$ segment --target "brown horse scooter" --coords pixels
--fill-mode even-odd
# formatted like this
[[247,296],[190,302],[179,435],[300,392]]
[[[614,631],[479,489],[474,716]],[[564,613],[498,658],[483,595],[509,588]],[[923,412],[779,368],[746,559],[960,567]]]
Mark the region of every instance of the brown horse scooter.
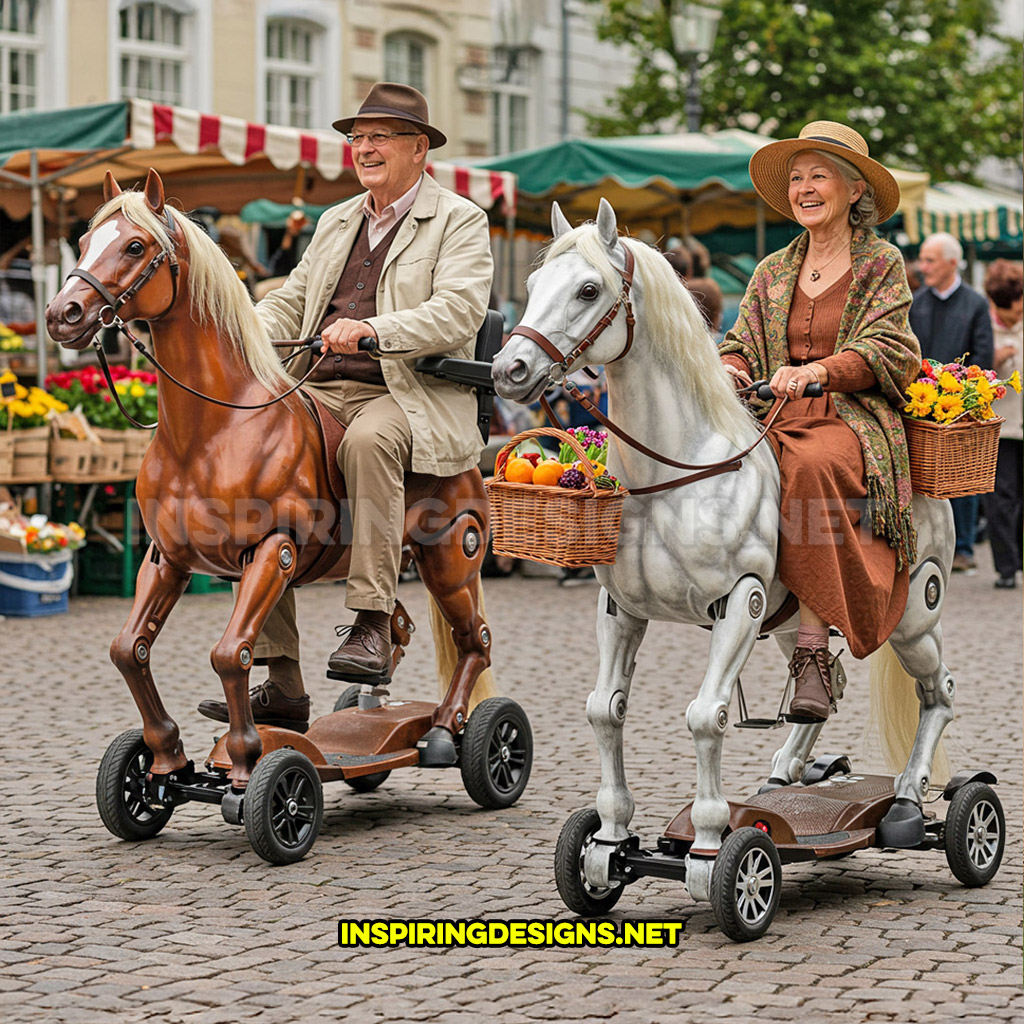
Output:
[[[103,758],[97,789],[101,817],[112,833],[130,841],[152,837],[165,825],[175,805],[191,799],[220,804],[227,821],[244,824],[254,849],[271,863],[297,861],[310,849],[320,828],[323,809],[321,782],[342,779],[358,790],[374,789],[394,767],[460,765],[469,796],[485,807],[508,807],[521,795],[531,770],[532,740],[527,717],[513,701],[495,697],[472,704],[487,684],[492,636],[483,616],[479,574],[489,527],[485,493],[478,469],[447,478],[407,475],[405,543],[430,594],[432,623],[444,696],[440,703],[410,702],[358,707],[358,686],[343,693],[334,712],[313,722],[307,733],[253,724],[248,690],[254,643],[275,604],[288,587],[346,576],[349,558],[340,488],[330,480],[337,440],[284,370],[227,258],[200,229],[165,206],[162,180],[150,169],[144,192],[122,192],[108,173],[101,207],[82,243],[83,257],[47,310],[47,330],[66,348],[83,349],[103,326],[149,321],[154,354],[137,345],[158,367],[159,422],[135,485],[151,547],[138,574],[135,600],[127,622],[111,646],[111,658],[126,680],[142,716],[144,728],[118,736]],[[229,706],[229,725],[199,773],[186,756],[178,732],[157,691],[150,667],[151,648],[194,571],[238,581],[236,603],[225,633],[210,654]],[[400,604],[392,617],[393,669],[414,628]]]

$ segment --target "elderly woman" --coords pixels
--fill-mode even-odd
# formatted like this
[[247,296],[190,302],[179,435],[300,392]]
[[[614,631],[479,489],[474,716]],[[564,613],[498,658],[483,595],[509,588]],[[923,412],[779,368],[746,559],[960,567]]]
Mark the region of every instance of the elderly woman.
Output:
[[[854,657],[864,658],[886,640],[902,616],[908,593],[908,568],[915,558],[916,538],[910,515],[911,490],[906,444],[899,412],[904,387],[918,376],[921,364],[920,347],[907,322],[911,299],[901,252],[875,235],[870,227],[892,216],[899,202],[899,187],[890,172],[869,157],[866,141],[848,125],[813,121],[797,138],[768,144],[753,156],[749,169],[756,190],[768,204],[807,229],[786,248],[767,257],[756,270],[745,294],[737,322],[719,347],[723,362],[739,388],[758,378],[769,378],[780,412],[769,435],[779,461],[782,499],[779,556],[780,579],[800,601],[800,627],[790,669],[795,684],[788,719],[800,722],[823,722],[834,707],[828,627],[841,629]],[[823,397],[803,397],[808,384],[821,383]]]

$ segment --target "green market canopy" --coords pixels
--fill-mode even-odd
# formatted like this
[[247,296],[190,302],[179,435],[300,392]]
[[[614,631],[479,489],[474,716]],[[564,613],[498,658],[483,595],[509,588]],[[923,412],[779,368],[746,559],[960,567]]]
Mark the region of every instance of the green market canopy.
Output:
[[[615,207],[620,225],[634,233],[646,230],[661,238],[682,234],[704,235],[721,227],[742,228],[784,220],[756,197],[748,171],[750,156],[773,139],[732,128],[712,134],[696,133],[571,140],[541,148],[473,162],[479,168],[515,172],[519,187],[517,228],[548,234],[551,202],[558,202],[571,223],[593,218],[602,195]],[[894,170],[902,192],[901,210],[915,210],[923,200],[928,174]]]

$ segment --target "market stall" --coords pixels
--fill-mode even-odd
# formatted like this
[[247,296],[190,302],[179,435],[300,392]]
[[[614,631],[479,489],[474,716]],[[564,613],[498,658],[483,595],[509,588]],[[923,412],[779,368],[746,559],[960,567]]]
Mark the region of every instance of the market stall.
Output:
[[[44,220],[61,227],[76,218],[89,218],[100,203],[103,177],[109,169],[123,187],[143,180],[150,166],[161,172],[167,194],[185,209],[214,204],[222,214],[235,214],[250,200],[265,198],[288,204],[297,198],[308,204],[329,204],[359,192],[351,148],[342,136],[332,131],[308,131],[256,123],[138,99],[49,111],[33,111],[0,117],[0,207],[13,219],[31,215],[36,322],[41,324],[46,301],[43,266]],[[515,216],[516,185],[515,174],[434,161],[426,169],[445,186],[473,201],[505,225]],[[45,371],[45,335],[37,332],[40,384]]]

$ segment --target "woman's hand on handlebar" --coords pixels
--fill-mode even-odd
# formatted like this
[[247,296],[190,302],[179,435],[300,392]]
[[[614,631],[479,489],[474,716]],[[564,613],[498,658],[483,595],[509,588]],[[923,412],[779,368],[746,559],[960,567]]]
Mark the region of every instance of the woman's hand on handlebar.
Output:
[[793,366],[789,365],[780,367],[773,376],[770,382],[770,386],[773,393],[777,398],[787,397],[791,400],[800,399],[809,385],[816,384],[823,386],[827,384],[828,376],[827,370],[819,363],[810,363],[802,366]]

